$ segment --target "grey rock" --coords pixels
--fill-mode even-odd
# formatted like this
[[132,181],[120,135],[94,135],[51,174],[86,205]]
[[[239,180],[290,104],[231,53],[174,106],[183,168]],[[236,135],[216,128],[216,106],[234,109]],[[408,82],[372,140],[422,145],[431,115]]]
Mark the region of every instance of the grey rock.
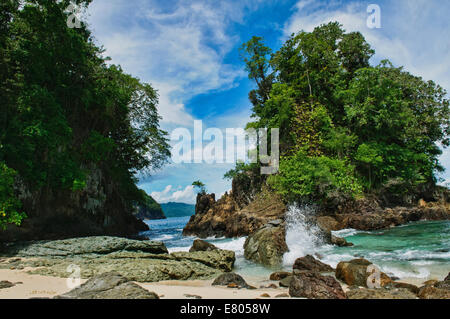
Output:
[[235,273],[226,273],[219,276],[213,281],[212,285],[227,286],[231,284],[237,285],[240,288],[248,288],[249,286],[243,278],[239,275]]
[[1,255],[6,256],[35,257],[62,257],[73,256],[90,255],[94,254],[101,255],[122,251],[135,252],[144,252],[156,254],[163,254],[168,253],[164,243],[156,241],[142,241],[123,238],[119,237],[99,236],[76,238],[70,239],[50,241],[24,242],[11,245],[3,249]]
[[291,282],[293,278],[293,276],[291,275],[289,276],[288,276],[280,280],[279,285],[281,287],[289,287]]
[[197,240],[194,240],[193,244],[189,251],[190,252],[203,251],[207,251],[218,250],[218,248],[214,245],[205,241],[200,239],[195,239]]
[[302,297],[310,299],[346,299],[346,295],[338,281],[333,276],[324,276],[316,272],[308,271],[303,271],[293,276],[289,286],[289,295],[292,297]]
[[123,276],[115,272],[108,272],[96,276],[90,279],[79,287],[76,288],[67,293],[54,297],[57,299],[159,299],[158,295],[153,292],[151,292],[130,281]]

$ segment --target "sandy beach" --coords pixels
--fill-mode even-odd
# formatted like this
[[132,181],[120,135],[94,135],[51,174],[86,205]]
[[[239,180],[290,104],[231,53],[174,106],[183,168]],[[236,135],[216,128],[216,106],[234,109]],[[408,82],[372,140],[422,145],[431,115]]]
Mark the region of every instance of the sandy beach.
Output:
[[[176,280],[172,281],[163,281],[155,283],[136,283],[144,288],[157,294],[161,299],[179,299],[194,298],[199,295],[202,299],[244,299],[267,298],[260,295],[268,294],[272,299],[279,295],[288,293],[288,288],[240,289],[234,289],[223,287],[211,286],[212,280],[195,280],[181,281]],[[10,288],[0,289],[0,299],[18,299],[41,298],[50,298],[67,292],[71,290],[67,283],[67,279],[40,275],[33,275],[26,273],[27,269],[17,270],[0,269],[0,281],[6,280],[15,284],[15,286]],[[266,283],[249,279],[248,283],[257,287],[270,284],[269,280]],[[82,283],[87,280],[81,280]]]

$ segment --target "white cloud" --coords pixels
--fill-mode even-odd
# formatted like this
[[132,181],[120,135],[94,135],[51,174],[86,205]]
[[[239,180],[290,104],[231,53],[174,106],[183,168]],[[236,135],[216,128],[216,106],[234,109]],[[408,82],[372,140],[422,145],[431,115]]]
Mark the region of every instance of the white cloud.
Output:
[[178,190],[173,189],[172,185],[167,185],[163,191],[159,192],[153,192],[150,194],[158,203],[177,202],[188,203],[193,204],[195,203],[196,195],[194,188],[194,186],[190,185],[186,186],[183,190],[180,186]]
[[233,87],[236,79],[244,76],[244,71],[223,62],[224,57],[240,39],[228,33],[229,23],[241,21],[245,4],[232,5],[228,2],[178,1],[169,7],[164,8],[162,4],[155,1],[113,1],[99,0],[93,2],[89,10],[90,16],[90,23],[99,42],[105,46],[107,55],[112,57],[112,62],[121,65],[125,71],[139,77],[143,80],[151,83],[159,91],[160,97],[159,111],[163,118],[163,124],[188,126],[192,124],[193,118],[186,109],[184,103],[193,96],[213,90],[221,90]]

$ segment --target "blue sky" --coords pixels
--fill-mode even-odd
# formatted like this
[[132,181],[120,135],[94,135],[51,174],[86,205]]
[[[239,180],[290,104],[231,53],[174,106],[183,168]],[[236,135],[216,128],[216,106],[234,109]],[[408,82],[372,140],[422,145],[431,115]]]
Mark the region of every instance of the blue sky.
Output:
[[[169,132],[178,127],[192,128],[194,120],[202,120],[204,127],[232,128],[243,127],[249,120],[251,106],[246,96],[253,85],[248,79],[238,53],[239,46],[254,35],[262,36],[270,47],[276,51],[291,33],[303,30],[310,31],[317,25],[331,21],[339,21],[347,31],[361,31],[377,53],[372,62],[376,63],[382,59],[388,58],[397,66],[403,65],[407,70],[428,80],[434,80],[450,92],[450,1],[430,0],[343,1],[283,0],[278,1],[242,0],[211,1],[147,0],[94,0],[85,18],[90,25],[97,42],[104,46],[113,63],[121,65],[125,71],[149,83],[160,92],[159,111],[162,117],[162,127]],[[229,181],[223,179],[223,174],[234,165],[228,164],[171,164],[151,176],[142,178],[139,185],[160,202],[172,201],[193,203],[196,197],[191,182],[200,179],[207,185],[207,189],[219,196],[231,188]],[[369,29],[366,24],[368,5],[373,3],[381,7],[381,29]],[[445,150],[440,162],[450,171],[450,152]],[[450,182],[450,172],[446,172],[442,177]]]

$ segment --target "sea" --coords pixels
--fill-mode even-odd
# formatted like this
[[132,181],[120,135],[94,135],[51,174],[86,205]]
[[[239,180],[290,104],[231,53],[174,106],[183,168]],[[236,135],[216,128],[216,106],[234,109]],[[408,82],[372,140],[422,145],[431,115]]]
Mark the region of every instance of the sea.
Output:
[[[355,245],[350,247],[339,247],[325,244],[316,225],[307,224],[308,215],[314,213],[314,208],[307,205],[301,206],[291,206],[286,213],[286,240],[289,250],[283,257],[283,264],[276,268],[268,268],[244,259],[244,244],[246,237],[236,238],[210,238],[204,239],[222,249],[232,250],[236,252],[235,272],[244,276],[261,279],[266,278],[275,270],[291,270],[295,259],[309,254],[334,267],[340,262],[357,258],[364,258],[372,262],[387,274],[409,282],[420,283],[430,279],[442,280],[450,271],[450,221],[421,221],[377,231],[360,231],[352,229],[341,230],[333,233],[337,236],[342,237]],[[149,239],[164,242],[170,252],[181,251],[188,251],[196,237],[182,235],[182,230],[189,220],[190,216],[169,218],[162,220],[145,220],[151,230],[141,233]]]

